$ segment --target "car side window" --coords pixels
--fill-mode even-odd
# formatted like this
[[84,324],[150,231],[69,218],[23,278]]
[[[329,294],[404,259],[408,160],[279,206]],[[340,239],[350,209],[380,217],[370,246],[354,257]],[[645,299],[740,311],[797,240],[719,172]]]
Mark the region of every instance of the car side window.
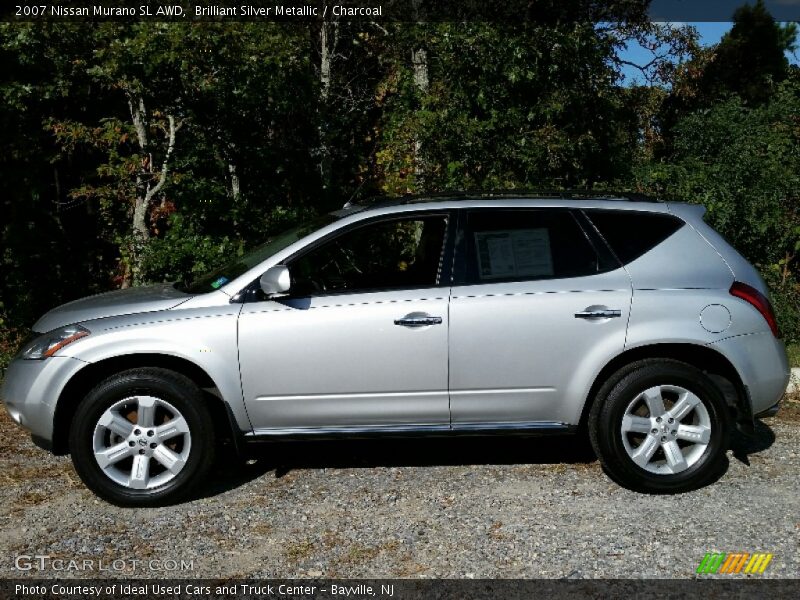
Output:
[[289,264],[292,280],[291,289],[293,295],[316,295],[332,293],[435,286],[438,282],[447,226],[447,216],[431,216],[393,219],[368,224],[348,231],[300,256]]
[[669,214],[614,210],[584,210],[586,214],[620,260],[625,264],[632,262],[661,243],[686,224],[679,219]]
[[465,230],[466,271],[465,278],[467,284],[473,284],[577,277],[595,274],[608,269],[601,260],[587,236],[570,211],[553,209],[509,209],[505,210],[477,210],[468,212]]

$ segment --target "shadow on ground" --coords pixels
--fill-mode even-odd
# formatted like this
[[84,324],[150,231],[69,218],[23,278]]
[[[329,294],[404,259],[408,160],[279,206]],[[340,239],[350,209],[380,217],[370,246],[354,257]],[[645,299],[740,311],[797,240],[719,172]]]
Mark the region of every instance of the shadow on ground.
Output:
[[764,422],[756,419],[754,435],[747,436],[738,431],[734,431],[731,440],[731,450],[735,459],[746,465],[750,466],[749,455],[756,454],[764,451],[772,446],[775,441],[776,437],[772,429]]
[[[210,497],[233,489],[271,472],[277,479],[294,470],[336,468],[407,467],[529,464],[587,464],[597,460],[584,436],[558,436],[534,437],[512,436],[481,437],[401,438],[354,440],[273,442],[254,446],[251,460],[245,461],[235,456],[231,449],[225,452],[208,483],[199,492],[198,497]],[[730,442],[734,458],[746,465],[750,465],[749,456],[767,450],[775,442],[775,434],[765,422],[756,421],[755,436],[749,437],[735,431]],[[717,480],[727,472],[729,465],[727,459],[712,481]]]
[[251,460],[246,462],[231,455],[223,456],[209,482],[199,493],[199,497],[208,497],[233,489],[270,472],[278,479],[291,471],[309,469],[336,468],[411,467],[440,466],[532,464],[586,464],[596,460],[587,440],[577,436],[556,435],[537,437],[511,436],[480,437],[402,438],[276,442],[259,444],[253,447]]

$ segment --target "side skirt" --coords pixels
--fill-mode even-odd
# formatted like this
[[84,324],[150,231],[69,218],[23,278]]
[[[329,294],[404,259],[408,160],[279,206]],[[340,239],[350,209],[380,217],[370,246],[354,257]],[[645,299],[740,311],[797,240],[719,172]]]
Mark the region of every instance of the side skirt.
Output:
[[528,422],[460,423],[437,425],[416,425],[412,424],[396,425],[279,428],[263,428],[244,435],[242,439],[247,443],[294,440],[351,439],[390,437],[406,438],[421,437],[445,437],[455,435],[463,436],[516,435],[528,436],[555,435],[577,432],[577,426],[556,422],[536,421]]

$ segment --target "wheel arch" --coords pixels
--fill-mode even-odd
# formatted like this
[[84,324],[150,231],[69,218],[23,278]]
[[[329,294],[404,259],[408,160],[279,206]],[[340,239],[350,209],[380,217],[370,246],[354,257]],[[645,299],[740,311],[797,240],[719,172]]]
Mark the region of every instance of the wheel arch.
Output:
[[707,373],[720,390],[731,409],[736,422],[741,426],[746,427],[748,423],[752,428],[752,414],[747,389],[734,365],[721,352],[704,345],[685,342],[678,343],[659,343],[640,346],[626,350],[609,361],[596,376],[585,398],[579,426],[586,428],[589,414],[594,403],[598,401],[597,395],[604,383],[615,373],[627,365],[637,361],[649,359],[667,359],[678,360],[694,366]]
[[73,375],[63,388],[56,403],[53,427],[52,448],[53,454],[62,455],[69,453],[68,444],[69,434],[78,405],[93,387],[111,375],[134,368],[151,367],[167,369],[181,374],[190,379],[203,390],[207,406],[217,429],[217,434],[224,438],[233,438],[235,443],[237,438],[234,418],[220,394],[217,384],[204,369],[187,359],[172,355],[156,353],[138,353],[111,357],[88,364]]

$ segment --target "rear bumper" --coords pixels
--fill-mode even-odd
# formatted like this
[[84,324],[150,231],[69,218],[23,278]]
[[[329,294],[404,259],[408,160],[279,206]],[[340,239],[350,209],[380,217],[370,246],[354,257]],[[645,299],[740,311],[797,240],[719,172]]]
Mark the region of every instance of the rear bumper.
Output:
[[769,332],[729,337],[708,345],[724,355],[736,369],[749,394],[751,413],[756,417],[777,413],[779,402],[785,393],[790,377],[790,370],[783,342],[777,339]]
[[764,418],[771,417],[777,414],[780,408],[780,401],[771,407],[754,415],[754,418]]

